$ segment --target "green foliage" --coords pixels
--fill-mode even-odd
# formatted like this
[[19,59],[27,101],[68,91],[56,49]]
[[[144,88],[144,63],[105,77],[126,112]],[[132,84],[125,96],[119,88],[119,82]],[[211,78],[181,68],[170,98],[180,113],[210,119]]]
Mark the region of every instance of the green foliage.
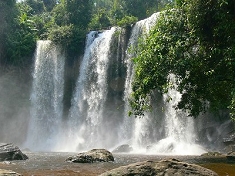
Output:
[[52,12],[52,16],[55,24],[60,26],[64,25],[68,25],[69,23],[69,17],[67,12],[66,9],[65,3],[59,3],[61,4],[57,4],[53,9]]
[[133,109],[133,114],[137,116],[143,114],[145,110],[149,108],[150,104],[149,99],[152,91],[156,89],[163,93],[167,91],[170,85],[169,74],[175,74],[178,85],[178,89],[182,94],[182,98],[177,108],[183,109],[189,112],[191,116],[196,116],[200,113],[209,110],[215,112],[229,108],[234,110],[234,99],[231,93],[234,89],[235,69],[235,51],[235,36],[234,11],[229,11],[233,1],[227,0],[226,3],[211,1],[195,0],[194,2],[186,1],[179,6],[178,9],[167,10],[162,13],[154,29],[140,47],[140,51],[138,55],[134,60],[136,64],[135,77],[133,85],[133,94],[130,103]]
[[110,21],[107,15],[107,11],[104,9],[98,9],[96,13],[93,14],[91,21],[89,25],[89,28],[92,29],[97,29],[95,30],[100,29],[106,28],[110,26],[111,26]]
[[68,53],[72,55],[80,52],[82,47],[84,46],[85,35],[88,29],[88,25],[90,21],[91,15],[91,1],[89,0],[65,0],[57,4],[52,11],[52,20],[55,24],[48,28],[48,39],[49,39],[58,44],[61,44],[66,50],[67,48]]
[[16,10],[15,5],[15,0],[3,0],[5,1],[0,1],[0,42],[0,61],[1,63],[5,63],[6,61],[6,53],[7,45],[6,47],[7,36],[10,32],[11,27],[14,22],[14,18]]
[[88,28],[87,27],[90,21],[91,15],[91,0],[66,0],[65,3],[66,10],[69,18],[69,23],[74,24],[76,26],[80,26],[84,28]]
[[36,44],[36,40],[41,39],[45,40],[50,39],[56,43],[64,46],[67,50],[69,54],[78,54],[81,49],[84,45],[85,35],[89,29],[101,29],[109,27],[113,25],[118,25],[124,27],[128,26],[134,23],[139,19],[144,18],[159,10],[162,5],[168,3],[168,0],[160,0],[162,1],[154,0],[139,1],[109,0],[26,0],[16,3],[16,0],[2,0],[0,3],[0,41],[1,39],[0,48],[0,61],[7,63],[20,63],[24,62],[26,57],[30,58],[34,50]]
[[25,1],[24,3],[31,7],[31,14],[39,14],[45,11],[46,10],[44,4],[42,0],[25,0]]
[[43,0],[44,5],[46,9],[46,11],[50,11],[56,6],[57,2],[57,0]]
[[86,30],[83,29],[73,25],[74,24],[69,24],[71,25],[57,26],[52,26],[54,27],[50,29],[50,32],[48,36],[48,39],[52,41],[56,44],[64,46],[65,49],[67,49],[68,53],[73,54],[79,52],[77,51],[81,51],[81,47],[83,47],[83,40],[86,33]]
[[154,13],[157,12],[161,11],[166,5],[172,3],[172,1],[168,0],[144,0],[146,1],[140,0],[129,0],[124,2],[124,6],[128,15],[134,16],[138,18],[138,20],[141,20],[150,16]]
[[48,35],[48,39],[52,41],[56,44],[69,45],[70,42],[71,44],[71,38],[73,33],[74,25],[66,25],[62,26],[53,26],[50,30],[49,34]]
[[134,24],[138,21],[137,17],[131,16],[124,16],[121,20],[117,22],[117,25],[121,27],[125,27],[130,26],[133,24]]
[[27,56],[33,53],[35,46],[37,38],[37,30],[34,21],[32,20],[30,15],[31,7],[26,4],[18,4],[18,8],[19,10],[18,14],[15,19],[14,23],[12,23],[10,32],[8,33],[6,42],[7,50],[6,48],[7,55],[6,55],[8,63],[17,64],[24,62],[23,59]]

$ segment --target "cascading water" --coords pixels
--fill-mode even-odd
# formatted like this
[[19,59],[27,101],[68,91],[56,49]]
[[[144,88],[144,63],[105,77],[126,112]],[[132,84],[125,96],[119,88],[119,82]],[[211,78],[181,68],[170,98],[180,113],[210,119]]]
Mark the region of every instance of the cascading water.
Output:
[[33,86],[31,96],[31,118],[29,126],[28,135],[26,143],[26,147],[35,150],[48,150],[46,151],[54,150],[54,146],[55,146],[59,139],[59,131],[61,126],[63,110],[63,104],[62,106],[64,87],[64,69],[65,55],[60,48],[60,47],[53,45],[51,41],[38,41],[35,56],[35,63],[33,77]]
[[[146,113],[144,117],[140,119],[138,118],[134,120],[126,119],[123,127],[131,126],[131,128],[126,128],[125,133],[129,134],[129,143],[133,148],[133,153],[138,153],[171,154],[199,154],[205,152],[199,145],[195,144],[196,137],[194,127],[194,123],[192,118],[187,117],[186,113],[180,111],[176,111],[173,107],[179,102],[181,96],[178,92],[173,89],[170,89],[168,94],[164,96],[163,102],[162,103],[158,96],[157,99],[153,100],[152,104],[155,110],[152,112]],[[128,46],[131,48],[135,48],[138,42],[139,37],[147,34],[155,23],[159,14],[157,13],[148,18],[148,19],[137,22],[132,31]],[[125,114],[127,114],[129,110],[128,99],[131,93],[131,83],[134,76],[133,73],[133,65],[130,59],[136,55],[132,52],[131,54],[127,55],[127,75],[125,87],[125,94],[124,99],[126,104],[125,107]],[[172,99],[172,101],[168,102],[167,98],[169,95]],[[164,112],[161,110],[164,105]]]
[[[127,55],[126,61],[127,67],[127,74],[125,86],[124,100],[125,102],[125,112],[126,116],[127,116],[128,112],[130,109],[128,102],[129,97],[132,91],[131,86],[132,81],[134,76],[133,69],[134,71],[133,65],[132,58],[135,57],[135,50],[133,50],[137,47],[139,38],[142,37],[149,32],[156,22],[156,21],[158,17],[159,13],[155,13],[150,17],[144,20],[142,20],[136,23],[132,30],[128,45]],[[129,136],[126,138],[129,138],[129,143],[135,148],[133,149],[140,152],[140,151],[144,143],[144,145],[148,145],[146,139],[150,129],[144,129],[146,126],[146,128],[150,127],[148,124],[149,121],[151,123],[148,116],[147,116],[143,119],[129,119],[131,118],[125,117],[125,119],[123,125],[123,129],[125,136]],[[129,49],[130,52],[128,52]]]
[[[127,115],[130,108],[128,104],[128,100],[131,93],[131,85],[134,75],[132,59],[135,55],[135,50],[132,48],[137,48],[138,39],[148,33],[157,20],[159,14],[155,13],[149,18],[136,23],[131,31],[130,37],[127,41],[125,30],[117,27],[112,28],[103,32],[91,31],[87,36],[86,46],[83,58],[80,64],[80,69],[68,117],[64,117],[63,125],[61,125],[63,108],[62,104],[63,92],[64,55],[58,48],[54,46],[48,41],[39,41],[37,48],[34,75],[33,92],[31,97],[32,103],[32,119],[30,123],[29,134],[27,143],[29,147],[38,150],[43,149],[61,151],[80,151],[95,148],[103,148],[112,149],[123,144],[129,144],[133,149],[132,153],[171,154],[199,154],[205,151],[195,142],[196,136],[193,119],[188,117],[184,112],[177,111],[173,108],[180,99],[180,94],[173,89],[170,89],[168,94],[162,97],[158,92],[153,94],[151,102],[153,107],[153,111],[145,114],[144,118],[136,119]],[[173,100],[168,102],[167,97],[170,96]]]
[[80,70],[80,74],[77,82],[75,95],[72,103],[72,107],[70,111],[68,126],[67,132],[69,132],[67,140],[68,147],[71,151],[71,143],[74,147],[72,151],[88,149],[95,147],[110,147],[111,144],[113,131],[111,121],[113,121],[111,117],[107,117],[108,111],[106,107],[107,105],[107,97],[109,86],[107,81],[108,77],[108,68],[110,64],[110,61],[112,41],[118,31],[118,28],[111,28],[111,30],[108,30],[101,33],[95,32],[90,32],[87,37],[87,42],[84,56],[81,65]]
[[204,148],[197,144],[196,143],[196,131],[194,128],[194,121],[193,117],[188,117],[186,112],[180,110],[176,110],[175,108],[180,100],[181,98],[181,94],[175,90],[177,86],[175,82],[175,75],[169,75],[169,79],[174,86],[168,90],[168,93],[163,95],[164,105],[163,109],[164,113],[164,120],[162,125],[164,125],[165,133],[163,139],[159,140],[159,141],[154,143],[149,147],[148,152],[150,153],[178,155],[199,155],[202,153],[206,152]]

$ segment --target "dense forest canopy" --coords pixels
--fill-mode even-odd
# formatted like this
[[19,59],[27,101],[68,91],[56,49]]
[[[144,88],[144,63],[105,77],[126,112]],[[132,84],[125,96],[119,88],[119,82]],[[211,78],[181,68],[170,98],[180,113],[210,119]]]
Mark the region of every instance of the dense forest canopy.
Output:
[[177,108],[186,110],[192,116],[197,116],[203,112],[212,112],[217,113],[223,110],[230,112],[231,117],[235,118],[235,4],[234,0],[195,0],[193,1],[187,0],[178,1],[176,6],[161,13],[156,25],[149,35],[140,45],[137,57],[134,60],[136,65],[135,78],[133,85],[133,93],[130,101],[134,115],[139,116],[143,115],[146,110],[150,109],[151,91],[158,90],[162,93],[167,92],[170,87],[174,86],[169,75],[175,75],[177,84],[176,89],[183,94]]
[[41,39],[45,40],[48,39],[53,41],[54,43],[63,45],[64,47],[70,55],[77,54],[83,49],[84,40],[87,32],[90,30],[96,30],[103,29],[116,25],[124,27],[132,24],[141,19],[148,17],[153,13],[159,11],[164,8],[165,5],[169,3],[168,0],[131,0],[127,1],[121,0],[23,0],[19,1],[13,0],[2,0],[0,3],[0,11],[1,15],[0,19],[1,23],[0,39],[1,39],[0,51],[1,55],[0,60],[2,64],[20,64],[28,61],[26,59],[31,57],[36,45],[36,41]]
[[137,116],[143,115],[150,107],[151,92],[157,90],[162,93],[167,92],[168,88],[172,86],[169,75],[174,74],[178,84],[177,88],[182,94],[182,99],[176,108],[187,110],[191,116],[196,116],[208,110],[215,112],[222,110],[229,110],[231,117],[235,117],[235,22],[235,4],[234,0],[158,0],[40,0],[0,0],[0,61],[1,65],[21,65],[31,61],[33,53],[35,49],[37,40],[51,40],[55,43],[63,46],[69,55],[77,55],[83,51],[85,35],[90,30],[97,30],[109,28],[111,26],[116,26],[127,27],[144,18],[148,17],[155,12],[164,10],[161,14],[155,27],[146,38],[141,40],[138,50],[138,55],[133,60],[136,65],[135,75],[135,79],[133,83],[133,92],[130,102],[133,109],[132,113]]

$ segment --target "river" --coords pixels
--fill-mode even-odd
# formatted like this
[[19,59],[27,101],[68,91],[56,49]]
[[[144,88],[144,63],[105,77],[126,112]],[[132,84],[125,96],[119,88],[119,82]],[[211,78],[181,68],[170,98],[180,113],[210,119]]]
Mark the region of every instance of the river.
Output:
[[208,158],[197,156],[174,156],[152,155],[148,155],[126,154],[114,154],[115,162],[99,163],[69,163],[65,161],[69,156],[75,155],[75,153],[47,152],[33,153],[29,152],[25,152],[29,159],[24,161],[0,162],[0,168],[5,169],[12,170],[25,176],[67,176],[65,175],[74,176],[96,176],[106,171],[125,165],[141,161],[152,160],[156,161],[169,158],[175,158],[181,161],[186,161],[184,162],[198,164],[205,167],[215,171],[221,176],[235,176],[235,162],[232,163],[227,161],[225,157],[218,157]]

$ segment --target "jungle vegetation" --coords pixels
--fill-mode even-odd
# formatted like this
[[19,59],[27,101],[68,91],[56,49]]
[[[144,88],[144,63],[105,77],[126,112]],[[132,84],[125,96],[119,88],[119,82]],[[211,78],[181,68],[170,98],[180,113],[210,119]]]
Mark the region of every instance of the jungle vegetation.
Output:
[[174,75],[176,79],[177,85],[176,89],[182,93],[182,98],[176,108],[182,109],[188,112],[190,116],[196,116],[205,111],[218,112],[222,110],[228,111],[233,119],[235,117],[235,0],[145,0],[50,0],[0,0],[0,65],[16,65],[20,66],[31,61],[36,45],[36,40],[52,40],[54,43],[62,45],[70,55],[77,55],[82,52],[84,45],[86,34],[89,30],[97,30],[109,28],[111,26],[118,26],[125,27],[130,26],[136,22],[147,17],[156,12],[162,11],[154,28],[147,36],[140,40],[136,57],[132,59],[135,64],[135,78],[133,84],[133,93],[131,97],[130,102],[132,109],[131,114],[139,117],[143,115],[146,111],[151,109],[150,101],[152,92],[157,90],[161,93],[166,93],[173,85],[169,75]]
[[64,47],[70,55],[77,54],[82,51],[86,34],[90,30],[94,30],[105,29],[111,26],[116,26],[116,25],[124,27],[133,24],[137,21],[145,18],[149,16],[153,13],[162,10],[169,0],[131,0],[127,1],[121,0],[23,0],[19,1],[13,0],[0,0],[0,20],[1,24],[0,31],[0,64],[21,64],[27,62],[27,59],[30,59],[34,51],[37,40],[44,40],[48,39],[53,41],[54,43],[63,45]]
[[176,2],[175,6],[166,10],[160,14],[160,16],[155,27],[145,39],[141,40],[136,58],[133,59],[135,64],[135,76],[133,84],[133,93],[130,102],[132,109],[132,113],[136,116],[142,116],[146,110],[150,110],[151,106],[150,102],[151,98],[151,94],[155,89],[162,93],[166,93],[171,87],[175,85],[169,75],[174,75],[176,84],[175,88],[183,95],[176,108],[185,110],[191,116],[197,117],[200,114],[208,111],[217,114],[221,111],[229,111],[231,117],[235,119],[235,1],[231,0],[182,0]]

